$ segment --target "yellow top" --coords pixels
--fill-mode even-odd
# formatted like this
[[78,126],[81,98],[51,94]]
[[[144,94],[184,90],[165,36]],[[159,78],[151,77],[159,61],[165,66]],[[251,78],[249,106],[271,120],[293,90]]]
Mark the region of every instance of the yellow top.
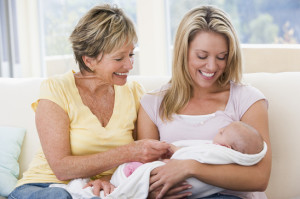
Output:
[[[84,155],[107,151],[115,147],[133,142],[132,134],[137,117],[137,113],[140,103],[139,104],[140,97],[144,94],[144,90],[142,86],[136,82],[127,83],[123,86],[114,86],[115,92],[115,100],[113,113],[105,129],[101,124],[97,118],[82,101],[75,83],[74,74],[73,76],[74,70],[68,73],[50,78],[42,82],[41,86],[39,99],[47,99],[52,101],[59,105],[68,115],[70,120],[70,138],[72,154],[75,155]],[[23,178],[19,180],[17,186],[28,183],[44,183],[48,182],[59,183],[67,183],[58,180],[48,164],[42,149],[40,149],[31,163],[28,170],[23,174]],[[96,178],[113,173],[114,169],[112,169],[95,176]],[[36,110],[39,100],[38,100],[32,104],[33,110]]]

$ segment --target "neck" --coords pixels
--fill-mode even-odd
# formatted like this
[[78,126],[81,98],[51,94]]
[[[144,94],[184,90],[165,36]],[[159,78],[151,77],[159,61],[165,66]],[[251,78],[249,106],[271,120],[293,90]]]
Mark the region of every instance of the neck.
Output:
[[193,93],[192,97],[195,98],[202,98],[210,95],[213,94],[219,93],[227,90],[230,89],[230,84],[225,85],[227,86],[222,86],[222,87],[218,85],[215,85],[208,88],[204,88],[194,87],[193,89]]
[[79,87],[91,93],[101,92],[106,93],[113,93],[114,91],[114,85],[112,85],[104,81],[92,73],[86,72],[83,73],[79,72],[74,74],[75,80],[77,87]]

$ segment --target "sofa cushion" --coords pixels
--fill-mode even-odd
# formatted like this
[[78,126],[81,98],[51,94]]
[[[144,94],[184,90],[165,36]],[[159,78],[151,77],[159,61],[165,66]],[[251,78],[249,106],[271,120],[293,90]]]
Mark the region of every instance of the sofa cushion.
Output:
[[23,140],[25,133],[25,129],[21,128],[15,127],[0,126],[0,196],[8,196],[8,195],[14,188],[17,182],[17,180],[19,176],[19,167],[18,160],[21,150],[21,148]]

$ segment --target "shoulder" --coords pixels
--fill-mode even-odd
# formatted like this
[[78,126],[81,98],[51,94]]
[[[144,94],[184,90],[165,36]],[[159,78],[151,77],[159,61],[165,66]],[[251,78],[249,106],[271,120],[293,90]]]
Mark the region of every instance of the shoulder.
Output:
[[131,82],[127,82],[125,85],[121,86],[115,86],[116,89],[117,87],[119,91],[123,97],[128,96],[132,97],[136,100],[135,101],[139,102],[140,98],[145,94],[145,90],[143,86],[137,82],[135,81],[129,81]]
[[254,87],[248,84],[239,84],[231,82],[231,91],[229,102],[226,110],[230,110],[236,113],[239,120],[241,119],[241,118],[248,109],[256,102],[260,100],[264,100],[268,103],[268,102],[264,95],[261,91]]
[[136,81],[130,81],[126,83],[125,86],[126,87],[132,92],[135,93],[139,93],[143,94],[145,93],[145,89],[144,88],[141,84]]
[[232,95],[233,95],[237,97],[245,97],[254,96],[260,98],[265,98],[264,94],[258,89],[250,85],[251,84],[237,83],[231,82]]
[[148,104],[158,103],[160,104],[166,92],[169,87],[169,84],[166,84],[161,87],[157,89],[151,91],[147,93],[142,97],[141,102],[143,104],[147,103]]
[[73,72],[67,72],[69,73],[54,76],[50,77],[42,82],[41,87],[45,89],[47,88],[50,89],[60,89],[67,88],[71,86],[72,86],[72,82],[74,82],[74,79]]

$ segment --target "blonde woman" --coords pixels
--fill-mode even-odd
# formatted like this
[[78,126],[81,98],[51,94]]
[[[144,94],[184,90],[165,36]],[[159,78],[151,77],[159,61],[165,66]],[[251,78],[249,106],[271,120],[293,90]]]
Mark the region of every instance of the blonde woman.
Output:
[[222,128],[234,121],[241,121],[255,128],[269,147],[266,156],[257,165],[246,167],[234,164],[226,165],[212,165],[200,163],[193,160],[170,160],[163,166],[156,168],[151,173],[150,184],[150,198],[159,198],[168,197],[175,198],[174,189],[183,189],[179,184],[188,178],[193,177],[205,183],[226,189],[221,192],[204,198],[267,198],[263,192],[268,184],[271,168],[271,155],[268,125],[267,101],[262,93],[254,87],[241,84],[242,64],[240,45],[234,28],[226,13],[216,7],[204,6],[190,10],[183,18],[176,33],[173,58],[172,77],[169,83],[153,93],[145,95],[141,100],[141,105],[138,118],[138,139],[154,139],[164,141],[168,143],[184,139],[211,140],[218,133],[218,129]]
[[139,100],[143,93],[142,87],[135,82],[127,83],[127,76],[133,65],[133,52],[137,39],[133,23],[119,8],[108,5],[101,5],[93,8],[80,20],[70,37],[75,57],[79,67],[79,72],[70,71],[66,74],[56,76],[44,81],[41,86],[40,98],[32,106],[36,113],[36,124],[42,148],[35,157],[29,169],[24,173],[23,178],[19,181],[16,189],[10,194],[9,198],[27,199],[46,198],[54,198],[59,199],[72,198],[68,192],[61,188],[48,188],[51,183],[67,183],[70,179],[81,178],[90,178],[99,179],[90,182],[88,186],[93,186],[96,196],[102,189],[108,195],[114,188],[108,181],[116,166],[126,162],[133,161],[149,162],[157,159],[168,150],[169,145],[155,140],[134,141],[133,137],[139,104]]

